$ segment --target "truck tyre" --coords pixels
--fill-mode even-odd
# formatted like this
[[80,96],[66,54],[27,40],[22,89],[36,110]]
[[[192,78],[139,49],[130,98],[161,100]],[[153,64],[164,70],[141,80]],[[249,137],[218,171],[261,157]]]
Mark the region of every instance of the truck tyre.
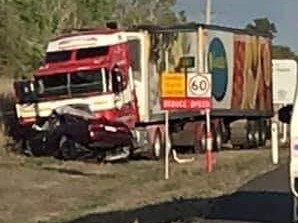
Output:
[[33,156],[34,154],[33,155],[33,150],[31,145],[31,141],[28,139],[24,139],[23,144],[23,153],[28,156]]
[[222,147],[222,133],[221,126],[219,125],[215,125],[213,129],[213,148],[212,148],[213,150],[219,152],[217,151],[221,151]]
[[165,153],[165,146],[162,140],[162,139],[161,135],[160,130],[157,130],[155,135],[154,140],[152,144],[152,152],[153,158],[158,159],[162,159],[160,158],[164,157]]
[[204,132],[201,139],[200,140],[200,146],[201,150],[200,151],[201,153],[205,153],[206,149],[207,143],[206,133]]
[[59,155],[62,159],[67,160],[73,160],[77,158],[78,158],[79,155],[76,149],[75,142],[71,140],[66,138],[67,137],[62,137],[59,144]]
[[16,140],[13,146],[13,151],[20,154],[23,154],[24,148],[24,144],[23,139],[19,139],[17,140]]
[[257,143],[258,137],[256,137],[257,134],[256,121],[247,121],[247,149],[253,148],[257,146]]
[[194,138],[194,152],[197,153],[204,153],[206,149],[206,132],[205,125],[201,127],[200,131],[197,131]]
[[260,147],[261,145],[261,141],[260,136],[261,136],[260,132],[261,132],[260,126],[258,120],[255,125],[255,130],[254,134],[255,144],[256,147]]
[[248,120],[238,120],[240,121],[236,121],[230,124],[230,138],[233,148],[239,147],[241,149],[246,149],[250,148],[250,143],[252,142],[253,138],[253,137],[251,134],[251,132],[249,122]]
[[262,119],[259,122],[259,135],[260,141],[259,146],[262,147],[266,145],[266,139],[267,131],[266,120]]
[[256,143],[256,146],[259,147],[259,148],[264,146],[266,142],[266,123],[264,126],[264,120],[262,119],[256,121],[256,130],[254,135]]

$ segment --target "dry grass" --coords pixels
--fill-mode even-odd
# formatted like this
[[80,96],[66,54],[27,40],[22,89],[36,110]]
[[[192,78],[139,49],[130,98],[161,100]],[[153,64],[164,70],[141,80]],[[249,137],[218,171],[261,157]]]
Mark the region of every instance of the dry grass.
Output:
[[[8,138],[1,133],[0,134],[0,159],[0,195],[1,199],[0,206],[0,222],[11,223],[30,223],[44,221],[60,221],[78,217],[88,213],[127,210],[147,205],[170,201],[181,198],[209,198],[232,192],[242,185],[259,175],[275,168],[271,163],[269,150],[231,151],[227,151],[216,154],[216,164],[212,173],[206,173],[204,166],[204,155],[196,156],[196,162],[180,165],[172,162],[170,168],[170,178],[167,182],[163,178],[163,162],[141,160],[118,164],[90,164],[78,162],[63,162],[50,158],[30,158],[17,155],[6,150],[4,145]],[[2,79],[0,83],[0,95],[8,95],[11,90],[11,79]],[[283,149],[281,155],[284,163],[287,159],[287,152]]]
[[[215,197],[233,191],[251,179],[274,168],[270,163],[270,155],[269,150],[231,151],[226,151],[216,155],[216,164],[213,172],[209,174],[205,172],[202,154],[192,163],[180,165],[172,162],[170,168],[170,178],[167,182],[163,178],[163,167],[162,162],[154,161],[139,160],[116,164],[95,164],[76,162],[62,162],[49,158],[29,158],[13,154],[2,150],[0,157],[0,174],[2,179],[0,183],[0,194],[1,198],[0,209],[0,222],[15,223],[21,222],[56,221],[75,218],[87,213],[134,209],[145,205],[159,203],[181,198],[200,198]],[[282,154],[283,160],[286,160],[286,153],[283,149]]]

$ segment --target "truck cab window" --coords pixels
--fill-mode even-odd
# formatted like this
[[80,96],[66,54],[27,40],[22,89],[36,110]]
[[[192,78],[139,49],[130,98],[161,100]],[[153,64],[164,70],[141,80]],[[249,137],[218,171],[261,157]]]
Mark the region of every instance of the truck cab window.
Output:
[[133,39],[135,40],[129,40],[128,44],[129,44],[130,62],[132,68],[133,74],[135,79],[141,81],[141,47],[140,40],[139,40]]
[[63,62],[67,61],[71,59],[71,51],[58,51],[56,52],[49,52],[46,54],[45,63],[52,63]]
[[76,59],[78,60],[90,58],[93,58],[107,55],[108,53],[109,47],[105,46],[103,47],[87,48],[83,49],[79,49],[76,54]]

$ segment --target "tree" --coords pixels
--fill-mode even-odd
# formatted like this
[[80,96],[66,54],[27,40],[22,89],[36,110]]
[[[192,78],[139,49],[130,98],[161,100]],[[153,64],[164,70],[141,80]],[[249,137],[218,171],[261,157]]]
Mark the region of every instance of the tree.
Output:
[[123,0],[119,2],[119,7],[116,13],[118,18],[120,18],[121,24],[126,26],[140,24],[150,24],[167,25],[173,23],[180,23],[185,21],[186,19],[185,15],[183,11],[177,13],[173,11],[172,7],[176,4],[176,0]]
[[31,73],[38,65],[41,58],[44,53],[46,43],[55,35],[74,28],[87,28],[103,26],[105,22],[112,21],[118,21],[121,25],[130,26],[133,24],[147,23],[152,24],[168,24],[178,22],[185,20],[184,12],[176,13],[172,8],[175,4],[176,0],[62,0],[0,0],[0,75],[17,76]]
[[274,34],[277,33],[276,27],[275,24],[270,22],[268,18],[257,18],[253,20],[255,21],[254,22],[247,25],[246,24],[246,29],[251,31],[255,31],[259,33],[262,33],[272,35],[270,36],[274,37]]
[[274,45],[272,48],[272,55],[273,59],[294,59],[298,61],[298,57],[288,46]]
[[[268,18],[256,18],[253,23],[246,25],[246,29],[250,31],[255,31],[259,33],[266,34],[268,34],[273,37],[277,32],[277,30],[275,24],[271,22]],[[272,48],[272,58],[275,59],[294,59],[298,61],[298,56],[289,48],[291,47],[278,45],[273,45]]]

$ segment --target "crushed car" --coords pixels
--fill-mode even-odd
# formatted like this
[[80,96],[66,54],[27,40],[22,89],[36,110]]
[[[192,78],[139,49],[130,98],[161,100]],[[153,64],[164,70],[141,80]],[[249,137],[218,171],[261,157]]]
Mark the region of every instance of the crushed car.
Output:
[[132,147],[133,138],[129,128],[120,120],[122,119],[112,121],[108,120],[104,117],[95,117],[90,111],[87,106],[82,106],[68,105],[54,109],[50,115],[37,121],[32,127],[32,131],[25,143],[25,154],[37,156],[53,156],[60,159],[67,160],[96,158],[99,161],[114,161],[122,159],[127,159],[132,153]]

